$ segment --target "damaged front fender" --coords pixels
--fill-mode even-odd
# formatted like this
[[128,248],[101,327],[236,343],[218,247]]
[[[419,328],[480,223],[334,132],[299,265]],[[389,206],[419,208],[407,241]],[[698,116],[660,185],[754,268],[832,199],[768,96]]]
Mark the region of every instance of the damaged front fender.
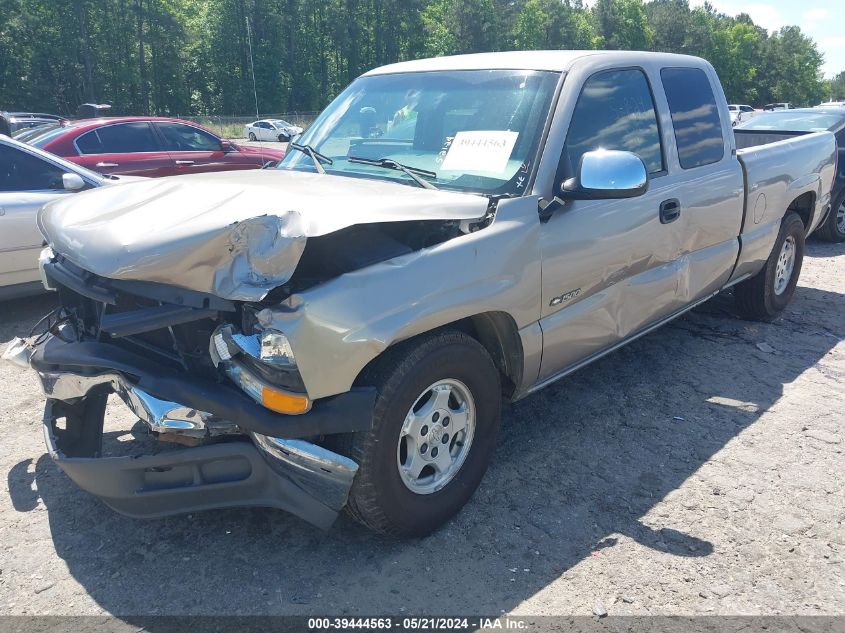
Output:
[[260,326],[283,332],[290,341],[305,388],[311,398],[317,399],[348,391],[366,365],[394,343],[468,317],[495,312],[509,315],[518,330],[538,321],[540,312],[540,284],[539,222],[536,196],[501,200],[491,224],[485,228],[423,249],[347,273],[289,297],[276,306],[264,308],[256,314]]

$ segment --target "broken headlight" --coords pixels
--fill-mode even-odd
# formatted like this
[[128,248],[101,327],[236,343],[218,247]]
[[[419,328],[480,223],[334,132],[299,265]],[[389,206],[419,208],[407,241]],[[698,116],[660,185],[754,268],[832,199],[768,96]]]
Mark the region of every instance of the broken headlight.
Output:
[[211,338],[210,353],[214,364],[220,367],[229,378],[257,402],[279,413],[296,414],[307,412],[312,406],[297,368],[288,339],[280,332],[267,330],[249,336],[236,331],[232,325],[226,324],[217,328]]
[[269,329],[262,331],[259,337],[260,343],[260,353],[259,357],[262,362],[282,368],[296,369],[296,361],[290,344],[286,336],[281,332]]

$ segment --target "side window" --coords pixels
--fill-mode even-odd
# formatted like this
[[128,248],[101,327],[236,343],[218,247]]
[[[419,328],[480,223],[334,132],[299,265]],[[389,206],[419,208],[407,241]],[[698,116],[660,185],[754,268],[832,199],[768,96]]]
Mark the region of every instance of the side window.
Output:
[[624,150],[635,153],[642,159],[650,173],[660,172],[664,169],[660,137],[653,99],[647,80],[642,71],[635,69],[602,71],[590,77],[585,83],[575,107],[564,150],[564,156],[568,159],[571,170],[575,170],[582,155],[589,151],[600,149]]
[[156,124],[164,137],[166,148],[170,151],[201,151],[206,152],[221,151],[220,139],[198,128],[182,124],[170,122],[160,122]]
[[681,168],[688,169],[706,165],[720,161],[724,154],[724,142],[719,114],[714,94],[707,76],[703,70],[696,68],[664,68],[660,72],[670,111]]
[[81,154],[101,154],[155,152],[160,149],[157,141],[149,124],[145,122],[132,122],[105,126],[91,131],[79,137],[75,142]]
[[51,190],[63,190],[62,177],[63,171],[50,163],[28,153],[4,144],[0,144],[0,192]]

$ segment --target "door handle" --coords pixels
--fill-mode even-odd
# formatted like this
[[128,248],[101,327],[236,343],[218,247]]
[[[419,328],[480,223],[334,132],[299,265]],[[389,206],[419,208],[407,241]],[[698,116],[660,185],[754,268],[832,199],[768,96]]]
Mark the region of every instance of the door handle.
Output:
[[120,165],[118,163],[108,162],[100,162],[95,165],[95,166],[101,168],[112,168],[117,167]]
[[175,163],[177,165],[191,165],[195,164],[195,161],[191,160],[176,160]]
[[667,224],[677,220],[680,216],[681,210],[681,206],[678,199],[669,199],[661,202],[659,209],[659,215],[661,224]]

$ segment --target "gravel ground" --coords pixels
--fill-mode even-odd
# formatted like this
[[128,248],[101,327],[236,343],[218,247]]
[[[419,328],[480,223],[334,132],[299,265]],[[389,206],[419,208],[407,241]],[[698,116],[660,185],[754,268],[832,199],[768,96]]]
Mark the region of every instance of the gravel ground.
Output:
[[[508,405],[495,461],[470,505],[443,529],[423,540],[399,541],[374,536],[344,517],[326,534],[282,512],[260,509],[219,511],[145,522],[121,517],[73,485],[46,456],[40,429],[42,401],[33,375],[4,363],[0,369],[0,467],[7,476],[0,510],[0,614],[118,614],[125,617],[160,614],[427,614],[462,613],[569,614],[845,614],[845,469],[843,433],[845,418],[845,246],[811,242],[793,304],[773,325],[744,322],[732,315],[730,297],[720,296],[694,312],[516,405]],[[26,331],[50,305],[50,297],[0,304],[0,345]],[[112,437],[123,440],[133,421],[112,404]]]

